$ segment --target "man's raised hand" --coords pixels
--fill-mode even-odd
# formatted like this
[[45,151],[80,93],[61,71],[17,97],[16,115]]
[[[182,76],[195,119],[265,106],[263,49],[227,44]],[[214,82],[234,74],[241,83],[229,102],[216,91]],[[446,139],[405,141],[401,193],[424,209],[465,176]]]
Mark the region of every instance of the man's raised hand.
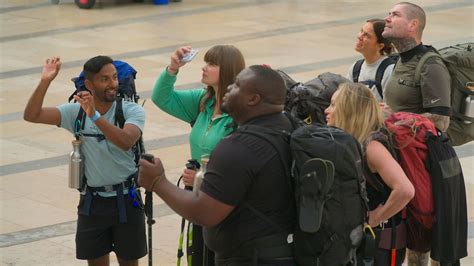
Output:
[[43,69],[41,79],[50,82],[55,79],[55,78],[59,72],[61,66],[61,62],[59,57],[54,57],[46,59]]

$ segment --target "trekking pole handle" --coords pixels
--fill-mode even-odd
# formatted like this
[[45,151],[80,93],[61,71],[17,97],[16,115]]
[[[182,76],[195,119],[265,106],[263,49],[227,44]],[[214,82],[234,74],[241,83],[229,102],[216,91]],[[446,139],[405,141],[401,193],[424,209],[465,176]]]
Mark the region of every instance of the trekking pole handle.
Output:
[[[196,170],[200,169],[200,164],[197,160],[193,159],[189,159],[187,164],[185,165],[187,169],[194,170],[198,171]],[[193,187],[191,186],[185,186],[185,190],[193,191]]]

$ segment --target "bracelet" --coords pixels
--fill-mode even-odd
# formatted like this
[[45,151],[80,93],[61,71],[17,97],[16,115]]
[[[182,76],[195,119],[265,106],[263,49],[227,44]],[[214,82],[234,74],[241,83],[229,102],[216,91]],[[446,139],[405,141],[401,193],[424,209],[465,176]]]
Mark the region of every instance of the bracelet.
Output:
[[165,177],[165,173],[163,172],[162,174],[156,177],[155,178],[151,186],[150,191],[153,192],[153,190],[156,184],[164,177]]
[[100,114],[96,109],[95,113],[91,118],[92,121],[95,122],[102,116]]

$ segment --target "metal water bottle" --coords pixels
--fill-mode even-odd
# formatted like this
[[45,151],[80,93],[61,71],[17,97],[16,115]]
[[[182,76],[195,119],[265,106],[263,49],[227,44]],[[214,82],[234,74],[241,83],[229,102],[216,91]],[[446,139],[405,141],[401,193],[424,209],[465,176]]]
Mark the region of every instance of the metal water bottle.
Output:
[[83,168],[83,158],[81,152],[81,145],[82,141],[80,140],[73,140],[72,143],[73,147],[73,151],[70,153],[69,162],[69,188],[77,189],[81,189],[82,188],[83,176],[84,175]]
[[201,185],[203,181],[204,176],[206,172],[208,161],[209,163],[209,155],[203,155],[201,158],[201,166],[198,172],[196,173],[193,184],[193,193],[197,195]]
[[[470,118],[474,118],[474,95],[468,95],[465,99],[464,101],[462,113],[466,116]],[[474,90],[474,82],[468,82],[467,86],[465,87],[471,91],[471,94]],[[466,124],[470,124],[473,122],[466,120],[463,122]]]

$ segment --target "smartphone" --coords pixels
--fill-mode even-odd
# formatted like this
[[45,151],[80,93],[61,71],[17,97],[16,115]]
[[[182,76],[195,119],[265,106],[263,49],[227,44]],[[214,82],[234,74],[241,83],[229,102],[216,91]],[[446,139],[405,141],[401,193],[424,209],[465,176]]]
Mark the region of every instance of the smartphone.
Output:
[[192,50],[184,55],[183,56],[180,61],[186,63],[187,63],[193,60],[196,55],[198,54],[199,50],[195,49],[192,49]]

